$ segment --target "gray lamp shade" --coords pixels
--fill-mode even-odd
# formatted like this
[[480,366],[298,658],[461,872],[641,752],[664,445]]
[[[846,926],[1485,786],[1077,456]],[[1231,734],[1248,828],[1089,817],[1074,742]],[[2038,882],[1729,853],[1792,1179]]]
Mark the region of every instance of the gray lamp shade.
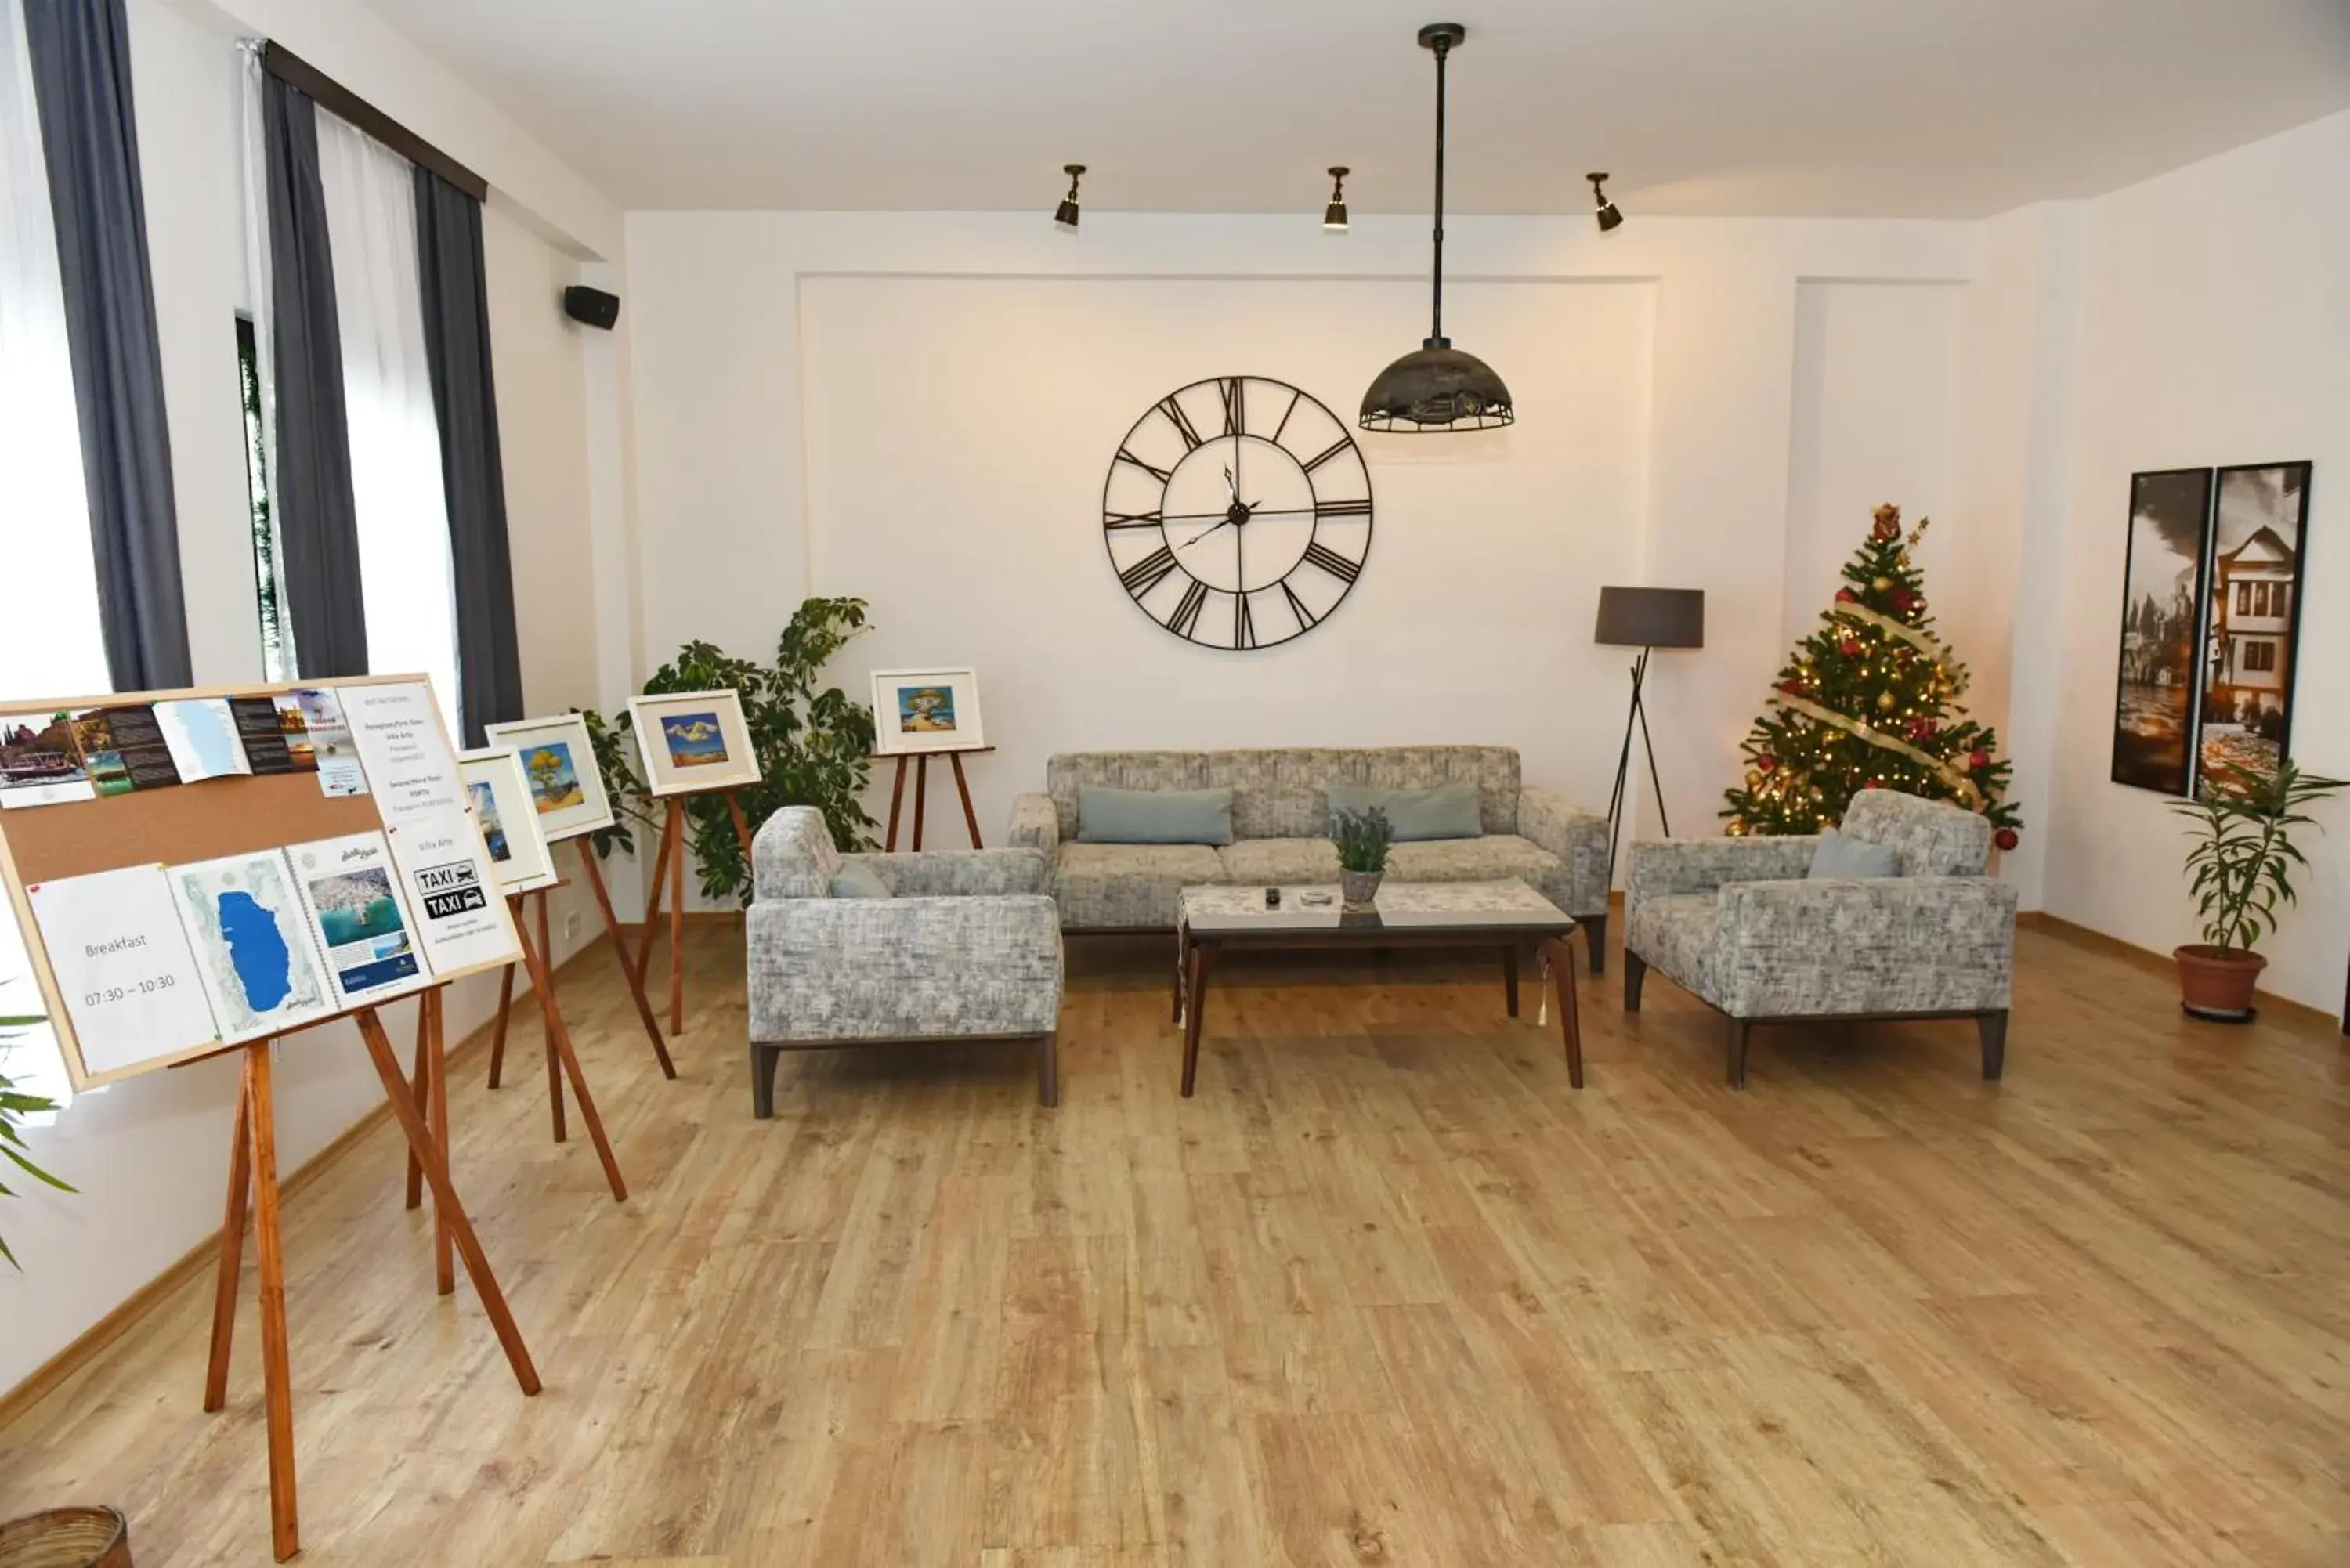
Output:
[[1357,423],[1365,430],[1407,433],[1430,433],[1500,428],[1514,421],[1512,396],[1500,376],[1477,357],[1451,348],[1444,339],[1430,338],[1423,347],[1397,359],[1378,376],[1363,400]]
[[1594,640],[1599,644],[1640,647],[1694,649],[1703,647],[1704,599],[1703,590],[1637,587],[1602,587]]

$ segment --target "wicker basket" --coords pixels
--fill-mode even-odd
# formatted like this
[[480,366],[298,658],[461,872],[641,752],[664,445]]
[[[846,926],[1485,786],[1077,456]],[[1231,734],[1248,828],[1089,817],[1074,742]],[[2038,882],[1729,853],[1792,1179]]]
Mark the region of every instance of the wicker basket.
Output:
[[126,1518],[112,1508],[70,1508],[51,1511],[0,1524],[0,1568],[133,1568]]

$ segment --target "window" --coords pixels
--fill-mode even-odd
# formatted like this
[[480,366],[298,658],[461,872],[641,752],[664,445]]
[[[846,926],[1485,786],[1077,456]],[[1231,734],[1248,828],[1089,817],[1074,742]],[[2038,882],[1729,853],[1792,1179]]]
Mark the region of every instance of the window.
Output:
[[2289,597],[2291,589],[2289,585],[2281,582],[2272,585],[2270,615],[2281,619],[2288,616]]
[[272,681],[292,680],[296,672],[290,628],[286,613],[277,538],[275,532],[266,456],[257,336],[252,317],[240,311],[235,319],[250,522],[255,571],[259,627],[265,680]]
[[2241,616],[2251,615],[2251,611],[2252,585],[2249,582],[2239,582],[2236,586],[2236,597],[2235,612]]
[[2276,668],[2277,645],[2272,640],[2247,640],[2242,646],[2242,669],[2249,673],[2272,673]]

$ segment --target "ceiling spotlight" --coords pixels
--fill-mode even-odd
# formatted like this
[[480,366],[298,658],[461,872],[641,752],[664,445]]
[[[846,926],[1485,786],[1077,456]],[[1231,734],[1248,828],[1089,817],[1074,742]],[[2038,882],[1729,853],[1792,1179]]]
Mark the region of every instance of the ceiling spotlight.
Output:
[[1343,181],[1350,171],[1345,166],[1333,166],[1327,171],[1334,180],[1333,192],[1326,209],[1322,226],[1326,233],[1342,234],[1348,230],[1347,208],[1344,197]]
[[1063,166],[1070,178],[1069,191],[1057,205],[1054,219],[1057,226],[1073,233],[1078,229],[1080,215],[1078,195],[1079,179],[1086,171],[1086,165],[1070,164]]
[[1604,171],[1587,173],[1586,178],[1594,188],[1596,223],[1601,232],[1609,232],[1623,224],[1624,218],[1616,203],[1607,197],[1602,187],[1610,175]]

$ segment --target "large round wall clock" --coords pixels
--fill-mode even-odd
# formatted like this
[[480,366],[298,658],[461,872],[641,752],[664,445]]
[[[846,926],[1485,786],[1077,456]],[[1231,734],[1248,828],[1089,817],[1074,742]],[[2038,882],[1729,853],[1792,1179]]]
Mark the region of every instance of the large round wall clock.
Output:
[[1112,566],[1125,592],[1160,627],[1198,645],[1229,649],[1263,649],[1300,636],[1327,618],[1364,571],[1371,540],[1373,504],[1367,468],[1347,426],[1315,399],[1287,383],[1240,375],[1202,380],[1181,387],[1152,406],[1130,429],[1111,462],[1104,491],[1104,535]]

